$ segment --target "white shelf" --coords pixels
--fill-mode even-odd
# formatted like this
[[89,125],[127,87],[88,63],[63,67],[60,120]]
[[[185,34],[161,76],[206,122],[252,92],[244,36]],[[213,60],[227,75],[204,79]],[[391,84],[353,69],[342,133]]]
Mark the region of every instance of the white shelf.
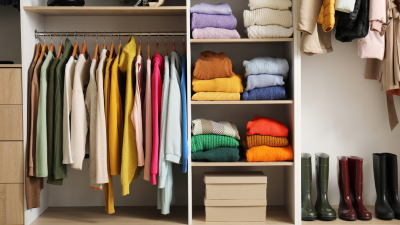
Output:
[[59,7],[37,6],[24,6],[24,10],[37,13],[41,15],[48,16],[186,16],[186,6],[171,6],[149,7],[127,7],[123,6],[119,7],[92,7],[94,6],[86,7]]
[[256,39],[243,38],[239,39],[191,39],[190,42],[194,44],[207,43],[259,43],[278,42],[293,42],[294,39],[292,38],[274,38]]
[[295,102],[292,100],[259,100],[249,101],[243,100],[241,101],[191,101],[191,105],[219,105],[223,104],[226,105],[240,105],[259,104],[292,104]]
[[248,167],[263,166],[292,166],[295,164],[292,162],[287,161],[271,162],[248,162],[244,160],[240,160],[242,161],[234,162],[200,162],[192,161],[192,167],[219,167],[238,166],[244,166]]

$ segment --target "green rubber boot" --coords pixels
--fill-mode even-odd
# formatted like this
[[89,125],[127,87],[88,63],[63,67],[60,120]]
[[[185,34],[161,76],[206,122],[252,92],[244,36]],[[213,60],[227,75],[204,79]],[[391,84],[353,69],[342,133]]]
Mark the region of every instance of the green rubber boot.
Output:
[[301,156],[301,180],[302,190],[302,220],[307,221],[312,221],[316,219],[317,217],[317,213],[313,205],[311,200],[312,184],[312,170],[311,155],[307,153],[302,153]]
[[324,153],[315,153],[316,178],[317,182],[316,184],[317,188],[317,199],[315,204],[315,208],[317,212],[317,218],[321,220],[327,221],[331,221],[336,219],[336,212],[331,206],[328,199],[328,192],[329,170],[329,155]]

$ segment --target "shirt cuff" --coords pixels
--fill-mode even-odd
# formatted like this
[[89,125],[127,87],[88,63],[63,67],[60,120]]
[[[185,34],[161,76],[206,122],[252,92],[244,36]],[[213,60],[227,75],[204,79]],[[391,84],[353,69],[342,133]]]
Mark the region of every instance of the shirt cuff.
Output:
[[375,31],[380,32],[382,27],[382,23],[379,21],[373,20],[375,21],[371,21],[371,31]]

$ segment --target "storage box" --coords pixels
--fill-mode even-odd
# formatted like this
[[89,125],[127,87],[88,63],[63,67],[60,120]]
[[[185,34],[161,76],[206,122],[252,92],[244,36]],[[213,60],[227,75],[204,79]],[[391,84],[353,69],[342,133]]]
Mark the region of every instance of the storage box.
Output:
[[205,212],[206,222],[261,222],[266,220],[266,209],[267,201],[266,199],[258,200],[211,200],[205,199],[204,203],[206,207]]
[[224,200],[233,199],[237,200],[266,199],[267,179],[263,172],[232,172],[228,173],[204,173],[204,180],[206,184],[205,199],[210,200],[215,199]]

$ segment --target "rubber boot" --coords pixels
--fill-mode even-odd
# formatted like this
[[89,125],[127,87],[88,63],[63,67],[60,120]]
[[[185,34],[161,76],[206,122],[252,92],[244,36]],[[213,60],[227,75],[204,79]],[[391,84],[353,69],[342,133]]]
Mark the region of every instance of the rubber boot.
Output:
[[398,193],[398,170],[397,159],[397,155],[389,153],[383,153],[386,157],[386,161],[387,183],[387,198],[388,202],[394,213],[395,219],[400,219],[400,205]]
[[340,192],[340,202],[339,204],[338,215],[340,219],[349,221],[353,221],[357,220],[357,215],[354,209],[351,201],[350,190],[349,172],[348,167],[348,161],[347,157],[343,156],[339,156],[337,157],[338,161],[338,184]]
[[362,220],[371,220],[372,218],[372,214],[365,207],[363,203],[363,198],[362,194],[363,188],[363,159],[359,157],[355,156],[349,156],[348,158],[349,170],[350,184],[350,188],[352,203],[357,215],[357,219]]
[[373,161],[374,175],[375,185],[377,197],[375,205],[375,211],[377,218],[384,220],[392,220],[394,217],[394,213],[388,202],[387,197],[387,187],[386,156],[383,154],[378,153],[374,153],[373,156]]
[[311,200],[312,184],[312,170],[311,155],[307,153],[302,153],[301,156],[301,171],[302,177],[301,175],[302,193],[302,220],[307,221],[312,221],[316,219],[317,217],[317,213],[313,205]]
[[315,153],[316,180],[317,180],[316,184],[317,188],[317,199],[315,204],[315,208],[317,212],[317,218],[321,220],[327,221],[336,220],[336,213],[329,203],[328,198],[328,192],[329,170],[329,155],[324,153]]

